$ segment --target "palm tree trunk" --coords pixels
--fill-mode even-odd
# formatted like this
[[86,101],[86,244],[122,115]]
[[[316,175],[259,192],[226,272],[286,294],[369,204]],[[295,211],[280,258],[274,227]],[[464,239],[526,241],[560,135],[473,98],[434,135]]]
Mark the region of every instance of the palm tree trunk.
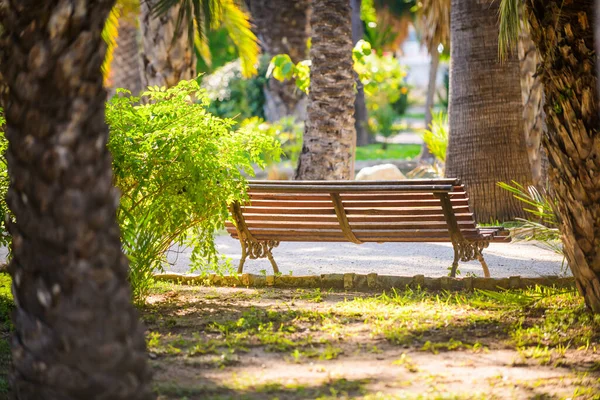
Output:
[[[596,54],[600,54],[600,0],[596,0],[595,25],[595,44]],[[600,98],[600,80],[597,78],[597,89]],[[596,70],[597,68],[597,76],[600,76],[600,63],[597,63]]]
[[544,102],[544,98],[543,87],[540,79],[536,74],[539,58],[535,45],[529,36],[527,28],[522,26],[518,44],[518,53],[521,73],[520,77],[522,98],[523,102],[523,113],[525,140],[529,162],[532,170],[532,174],[533,184],[539,188],[544,188],[546,185],[547,176],[546,172],[547,168],[547,157],[541,143],[542,138],[546,129],[545,118],[545,114],[543,110]]
[[[355,121],[355,127],[357,138],[357,146],[363,146],[375,142],[375,137],[369,133],[367,125],[368,113],[366,103],[363,83],[356,77],[356,95],[354,107],[355,111],[354,115]],[[361,0],[351,0],[352,16],[351,14],[352,28],[352,40],[354,46],[359,40],[363,39],[364,33],[364,26],[360,16]]]
[[116,88],[124,88],[130,91],[134,95],[138,95],[142,89],[140,70],[140,48],[138,40],[139,27],[138,26],[137,15],[124,15],[119,20],[119,31],[117,39],[117,46],[114,51],[113,58],[110,69],[110,80],[111,86],[110,95],[113,95]]
[[182,22],[179,32],[176,32],[176,23],[179,10],[179,6],[174,6],[166,13],[157,17],[150,12],[159,0],[146,0],[141,2],[140,27],[142,35],[141,68],[141,79],[143,89],[149,86],[170,87],[175,86],[180,80],[189,80],[196,77],[196,60],[194,51],[187,36],[188,28],[186,22]]
[[13,371],[11,379],[14,398],[23,399],[151,399],[150,372],[146,360],[144,330],[132,305],[127,281],[128,271],[127,260],[121,251],[116,214],[118,194],[112,185],[111,158],[106,146],[108,131],[104,118],[106,94],[100,69],[107,48],[101,37],[104,22],[114,1],[74,2],[38,0],[5,2],[0,17],[2,26],[0,70],[10,91],[1,100],[6,112],[6,133],[9,143],[7,154],[10,179],[7,202],[17,221],[10,224],[13,257],[10,264],[16,308],[13,318],[15,329],[12,344]]
[[[436,48],[432,51],[430,51],[431,60],[430,65],[429,76],[426,99],[425,110],[425,129],[431,129],[430,126],[433,120],[433,109],[435,101],[436,86],[440,55]],[[420,158],[420,162],[433,163],[435,158],[425,143],[424,143],[421,151]]]
[[594,0],[588,0],[575,2],[527,0],[525,14],[530,26],[530,34],[541,56],[540,77],[544,88],[547,131],[542,142],[547,152],[549,161],[548,176],[554,193],[561,222],[561,232],[565,253],[580,293],[584,296],[587,306],[596,313],[600,313],[600,186],[599,182],[600,160],[600,143],[596,65],[597,55],[594,50]]
[[[294,63],[307,59],[307,43],[310,33],[310,0],[291,1],[287,0],[248,0],[247,4],[254,23],[254,30],[262,45],[264,52],[273,56],[279,54],[288,54]],[[275,79],[271,78],[265,88],[265,118],[270,121],[276,121],[285,116],[292,115],[301,120],[306,119],[306,108],[307,104],[306,97],[301,91],[297,89],[293,81],[280,82]]]
[[471,1],[453,0],[451,7],[451,44],[450,100],[449,111],[450,135],[447,153],[446,176],[462,178],[471,197],[471,204],[479,222],[507,221],[524,215],[522,204],[508,192],[498,187],[497,182],[514,180],[524,185],[531,185],[531,172],[524,142],[518,61],[515,56],[500,64],[498,58],[498,2],[493,0],[481,1]]
[[312,63],[308,110],[302,150],[299,158],[296,179],[305,180],[346,180],[354,178],[354,158],[356,143],[356,132],[354,126],[354,75],[352,53],[351,16],[349,0],[316,0],[313,6],[313,11],[311,19],[312,35],[311,59]]

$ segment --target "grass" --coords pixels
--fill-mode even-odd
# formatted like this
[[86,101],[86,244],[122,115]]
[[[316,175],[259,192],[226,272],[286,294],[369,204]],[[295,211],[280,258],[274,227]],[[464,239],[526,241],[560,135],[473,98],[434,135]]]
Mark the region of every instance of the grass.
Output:
[[[349,398],[368,399],[583,398],[595,398],[588,394],[600,389],[600,365],[596,360],[600,335],[600,317],[588,313],[576,292],[542,289],[522,291],[459,293],[432,293],[420,290],[393,291],[379,294],[350,294],[301,289],[295,290],[209,288],[163,284],[141,313],[149,328],[148,346],[155,356],[155,389],[161,400],[186,398],[221,399],[336,399]],[[510,368],[524,368],[531,372],[516,374],[520,379],[477,379],[477,384],[471,384],[471,376],[489,368],[489,359],[503,359],[495,368],[510,376]],[[560,383],[545,380],[540,368],[554,371],[561,376]],[[377,371],[389,371],[393,379],[367,372],[377,364]],[[187,382],[181,376],[209,376]],[[439,363],[452,377],[439,375]],[[348,382],[350,388],[340,390],[338,382]],[[473,370],[465,374],[465,365]]]
[[[146,340],[154,376],[154,388],[159,400],[205,399],[209,400],[334,399],[390,400],[401,399],[502,399],[506,398],[597,399],[600,392],[600,315],[589,314],[577,292],[545,288],[499,292],[431,292],[420,290],[394,290],[382,293],[350,293],[303,289],[262,289],[220,288],[159,283],[153,290],[148,302],[139,311],[148,328]],[[12,326],[8,318],[13,306],[8,275],[0,274],[0,398],[9,391],[6,381],[10,357],[7,338]]]
[[425,118],[425,114],[423,113],[404,113],[406,114],[402,114],[401,117],[403,119],[409,118],[414,119],[424,120]]
[[399,160],[409,160],[413,159],[419,155],[421,151],[421,145],[415,144],[388,144],[387,150],[383,150],[381,143],[377,143],[364,146],[356,147],[356,160],[360,161],[373,160],[386,160],[390,159]]

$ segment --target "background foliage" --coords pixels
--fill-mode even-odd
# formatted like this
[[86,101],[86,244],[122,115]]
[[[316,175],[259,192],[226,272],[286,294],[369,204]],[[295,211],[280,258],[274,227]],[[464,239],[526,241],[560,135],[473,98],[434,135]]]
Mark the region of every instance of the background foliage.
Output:
[[267,65],[267,58],[262,58],[258,68],[258,74],[250,78],[245,78],[242,73],[242,69],[239,60],[228,63],[218,69],[212,74],[203,76],[201,84],[202,88],[206,89],[207,96],[210,101],[209,110],[212,114],[224,118],[232,118],[239,122],[245,119],[256,116],[264,119],[264,106],[265,102],[264,89],[267,79],[265,76]]
[[[369,112],[369,128],[373,134],[378,133],[386,137],[391,136],[398,131],[394,128],[394,123],[401,115],[405,113],[409,105],[408,97],[410,88],[406,82],[406,70],[399,61],[390,54],[379,55],[373,51],[369,42],[360,39],[353,49],[354,68],[364,87],[367,108]],[[272,58],[266,73],[267,77],[273,77],[279,81],[294,80],[297,87],[307,94],[310,86],[310,60],[305,60],[294,64],[288,54],[279,54]]]
[[298,159],[302,147],[303,141],[304,123],[296,121],[293,116],[289,116],[283,118],[276,122],[272,123],[267,122],[260,118],[255,117],[244,120],[241,125],[243,129],[250,131],[261,131],[266,135],[274,137],[280,144],[282,151],[284,157],[289,160],[295,165]]

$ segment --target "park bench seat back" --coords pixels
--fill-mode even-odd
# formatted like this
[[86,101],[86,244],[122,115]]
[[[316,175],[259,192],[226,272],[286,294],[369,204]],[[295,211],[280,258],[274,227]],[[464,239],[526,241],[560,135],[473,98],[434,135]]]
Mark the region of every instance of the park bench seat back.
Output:
[[508,231],[500,227],[478,228],[469,205],[469,198],[464,186],[458,179],[426,179],[422,180],[379,181],[251,181],[248,189],[249,201],[244,204],[232,204],[231,209],[238,226],[230,222],[225,225],[228,231],[235,239],[267,243],[286,241],[314,242],[353,242],[358,244],[368,242],[455,242],[459,240],[471,242],[509,241]]
[[[445,179],[441,180],[373,181],[352,181],[333,184],[326,181],[304,181],[305,185],[291,184],[287,181],[255,181],[250,183],[249,194],[250,202],[241,207],[247,229],[258,240],[299,241],[328,241],[332,242],[351,241],[340,223],[332,195],[331,187],[340,187],[334,192],[339,196],[350,228],[355,237],[361,242],[449,242],[451,238],[440,198],[433,193],[447,193],[459,228],[464,238],[472,240],[485,239],[496,241],[508,241],[508,231],[495,228],[477,228],[464,187],[458,180]],[[234,238],[238,238],[238,233],[233,223],[227,223],[227,230]],[[306,190],[305,186],[313,186]]]

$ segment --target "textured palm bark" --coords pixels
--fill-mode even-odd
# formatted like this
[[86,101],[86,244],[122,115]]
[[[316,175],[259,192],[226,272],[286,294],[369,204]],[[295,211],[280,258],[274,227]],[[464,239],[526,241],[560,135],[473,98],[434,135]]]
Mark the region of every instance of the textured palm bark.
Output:
[[526,26],[522,26],[521,32],[518,43],[518,54],[520,66],[520,77],[523,106],[523,116],[525,140],[529,162],[532,170],[532,177],[533,183],[537,188],[542,188],[546,187],[547,175],[547,157],[541,142],[546,128],[544,108],[544,99],[543,86],[540,78],[536,74],[539,58],[535,45],[529,36],[528,30]]
[[312,45],[310,53],[312,64],[308,110],[302,150],[299,158],[296,179],[305,180],[346,180],[354,178],[354,156],[356,144],[356,132],[354,126],[354,75],[352,55],[351,14],[349,0],[315,0],[311,19],[312,35]]
[[179,32],[176,32],[176,23],[179,10],[178,6],[173,7],[165,14],[157,17],[150,12],[159,0],[146,0],[141,2],[140,23],[142,38],[141,60],[140,64],[142,89],[149,86],[172,87],[182,80],[189,80],[196,77],[196,60],[193,48],[188,37],[188,27],[186,23],[182,23]]
[[2,99],[6,117],[6,136],[9,142],[7,156],[10,180],[7,202],[18,223],[8,226],[13,238],[10,266],[16,308],[13,317],[15,329],[12,341],[13,371],[11,381],[14,398],[26,400],[62,399],[66,400],[103,399],[127,400],[152,398],[143,327],[131,302],[127,279],[128,269],[127,259],[121,252],[116,212],[118,192],[112,185],[111,157],[106,147],[108,132],[104,117],[106,95],[101,70],[106,48],[101,33],[105,19],[114,1],[52,0],[22,0],[3,3],[0,16],[3,31],[0,40],[0,68],[9,90]]
[[113,54],[113,59],[110,69],[110,93],[112,96],[117,88],[124,88],[130,91],[135,95],[139,94],[142,88],[140,69],[140,54],[139,31],[137,15],[124,15],[119,20],[119,31],[116,44],[117,44]]
[[544,87],[547,131],[543,139],[549,162],[548,175],[555,197],[561,222],[561,231],[565,253],[578,288],[588,307],[596,313],[600,313],[600,144],[597,83],[597,55],[594,50],[594,0],[588,0],[575,2],[527,0],[525,13],[530,25],[530,33],[541,57],[540,78]]
[[532,181],[523,132],[521,91],[519,80],[519,64],[515,55],[500,63],[498,57],[498,1],[488,0],[467,1],[453,0],[451,12],[451,51],[449,116],[450,134],[447,153],[446,176],[461,178],[466,185],[477,220],[481,223],[512,220],[516,217],[524,217],[523,205],[507,191],[497,187],[497,181],[509,182],[513,180],[525,185],[530,185]]
[[[596,54],[600,54],[600,0],[596,0],[595,25],[595,44]],[[600,80],[597,78],[597,89],[600,97]],[[597,68],[597,76],[600,76],[600,63],[597,63],[596,70]]]
[[[439,53],[436,49],[430,52],[431,58],[425,107],[425,129],[431,129],[430,126],[433,121],[433,109],[435,101],[436,86],[437,80],[437,74],[439,66],[439,61],[440,57]],[[419,159],[421,162],[430,163],[434,162],[435,158],[425,143],[424,142]]]
[[[248,0],[247,4],[252,18],[255,33],[262,45],[264,52],[272,56],[279,54],[288,54],[294,63],[307,59],[307,42],[310,35],[310,0],[291,1],[287,0]],[[291,114],[301,121],[306,118],[307,97],[301,91],[297,89],[293,81],[280,82],[272,77],[265,88],[265,118],[270,121],[276,121]]]
[[[355,121],[355,127],[357,139],[357,146],[363,146],[375,142],[375,137],[369,133],[367,122],[368,122],[368,113],[366,103],[364,88],[362,83],[356,76],[356,95],[354,107],[355,111],[354,115]],[[352,27],[352,40],[354,45],[364,37],[364,29],[363,22],[360,17],[361,0],[351,0],[351,5],[352,13],[351,17]]]

